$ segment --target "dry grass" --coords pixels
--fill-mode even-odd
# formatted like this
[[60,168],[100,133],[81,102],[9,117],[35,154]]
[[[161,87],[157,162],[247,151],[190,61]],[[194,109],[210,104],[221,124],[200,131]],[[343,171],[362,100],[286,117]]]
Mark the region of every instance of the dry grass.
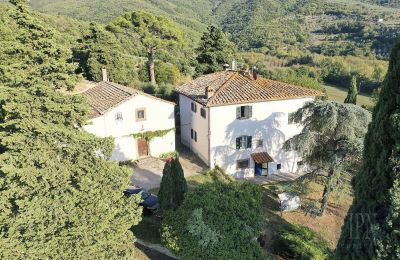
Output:
[[[327,92],[328,98],[328,99],[339,102],[344,102],[345,99],[347,95],[347,89],[340,88],[335,86],[328,85],[324,85]],[[367,95],[363,94],[359,94],[357,98],[357,105],[361,106],[363,105],[367,107],[372,107],[373,103],[371,97]]]

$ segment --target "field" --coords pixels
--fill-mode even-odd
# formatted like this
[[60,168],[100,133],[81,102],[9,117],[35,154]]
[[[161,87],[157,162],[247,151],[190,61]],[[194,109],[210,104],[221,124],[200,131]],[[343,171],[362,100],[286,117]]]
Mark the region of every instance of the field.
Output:
[[[335,86],[329,85],[325,85],[325,88],[327,92],[328,98],[330,100],[336,101],[339,102],[343,102],[345,99],[347,95],[347,89],[345,89]],[[365,94],[359,94],[357,100],[357,105],[362,106],[371,107],[373,106],[373,102],[370,96],[369,96]]]

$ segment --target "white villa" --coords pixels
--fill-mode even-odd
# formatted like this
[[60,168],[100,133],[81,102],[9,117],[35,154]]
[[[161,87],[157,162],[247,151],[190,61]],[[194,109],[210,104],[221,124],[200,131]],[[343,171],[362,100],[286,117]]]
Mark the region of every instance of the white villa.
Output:
[[296,111],[306,103],[321,95],[318,91],[258,77],[256,73],[240,72],[229,70],[202,76],[190,82],[176,88],[179,98],[181,137],[181,142],[201,158],[211,169],[217,166],[221,167],[236,178],[251,177],[279,173],[293,173],[302,171],[303,166],[302,159],[293,151],[286,151],[282,149],[284,142],[301,131],[301,126],[290,122],[290,114]]
[[[102,81],[82,93],[87,99],[92,108],[91,121],[83,127],[86,131],[101,137],[113,137],[115,140],[115,147],[111,159],[119,161],[133,160],[150,155],[156,157],[163,153],[170,152],[175,150],[175,136],[174,129],[175,125],[174,112],[174,108],[175,104],[149,95],[137,90],[114,83],[106,81]],[[149,133],[156,136],[149,141],[145,138]]]

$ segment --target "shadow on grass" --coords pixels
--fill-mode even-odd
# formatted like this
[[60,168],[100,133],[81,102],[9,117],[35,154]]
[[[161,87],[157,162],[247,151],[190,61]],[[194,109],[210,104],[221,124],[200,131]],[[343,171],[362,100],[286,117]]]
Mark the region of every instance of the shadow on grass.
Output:
[[161,219],[153,215],[143,215],[142,220],[139,224],[135,226],[131,229],[134,235],[138,238],[146,242],[148,242],[154,244],[161,244],[161,236],[160,231],[161,223]]

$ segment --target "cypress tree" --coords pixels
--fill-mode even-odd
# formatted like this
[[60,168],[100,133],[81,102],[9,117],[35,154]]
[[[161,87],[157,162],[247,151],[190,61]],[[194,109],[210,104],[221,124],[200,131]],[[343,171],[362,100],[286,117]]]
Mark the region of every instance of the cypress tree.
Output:
[[346,218],[336,252],[338,258],[343,259],[400,259],[400,253],[400,126],[400,43],[397,43],[392,52],[389,67],[379,99],[373,113],[373,118],[366,136],[364,146],[363,165],[360,171],[353,180],[355,198]]
[[351,80],[351,86],[349,88],[347,96],[345,100],[344,99],[344,103],[349,103],[356,104],[357,100],[357,95],[358,91],[357,86],[357,80],[355,76],[353,76]]
[[187,184],[185,179],[183,170],[178,157],[174,158],[168,158],[166,162],[163,170],[163,174],[158,195],[159,199],[160,207],[161,211],[174,210],[179,207],[182,203],[184,199],[184,195],[187,190]]

